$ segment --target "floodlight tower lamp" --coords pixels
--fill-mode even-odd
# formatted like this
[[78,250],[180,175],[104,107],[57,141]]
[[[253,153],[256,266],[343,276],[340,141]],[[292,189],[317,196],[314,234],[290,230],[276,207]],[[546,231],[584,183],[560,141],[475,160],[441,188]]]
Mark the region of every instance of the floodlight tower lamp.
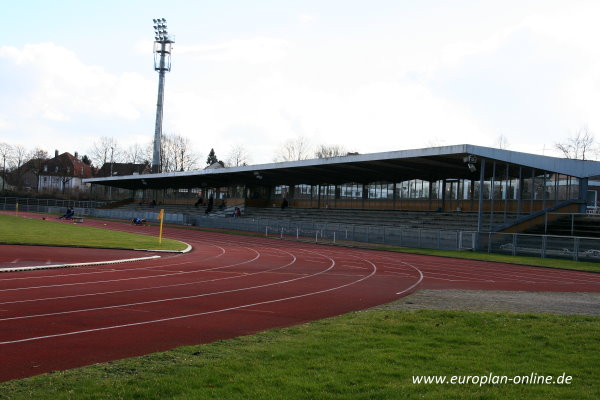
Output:
[[160,173],[160,151],[162,136],[162,124],[164,96],[164,89],[165,73],[171,71],[171,55],[173,40],[167,31],[166,18],[153,19],[155,32],[154,53],[154,68],[159,74],[159,82],[154,141],[152,165],[152,173]]

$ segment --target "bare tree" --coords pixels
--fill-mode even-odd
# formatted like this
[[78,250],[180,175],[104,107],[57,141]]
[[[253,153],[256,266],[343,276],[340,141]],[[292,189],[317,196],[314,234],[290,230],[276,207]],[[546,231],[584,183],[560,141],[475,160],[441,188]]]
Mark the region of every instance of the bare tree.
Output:
[[197,153],[192,150],[191,142],[189,138],[179,135],[175,135],[172,137],[173,155],[175,162],[175,170],[182,171],[190,170],[197,168],[198,161],[200,157]]
[[248,165],[251,161],[250,155],[244,146],[238,144],[232,146],[227,154],[227,157],[225,162],[228,167],[243,166]]
[[[184,171],[198,168],[198,161],[200,158],[199,154],[192,149],[191,141],[186,137],[179,135],[173,135],[166,134],[162,135],[160,155],[160,171],[165,172]],[[149,142],[146,151],[146,155],[147,159],[151,159],[153,148],[153,142]]]
[[123,155],[123,162],[137,164],[141,164],[148,160],[146,152],[144,148],[140,144],[136,143],[133,145],[129,146]]
[[39,176],[42,172],[43,166],[48,159],[48,152],[40,148],[35,148],[27,157],[30,164],[31,171],[36,177],[36,191],[39,191]]
[[29,153],[27,149],[22,145],[18,144],[12,146],[12,155],[10,158],[10,168],[14,176],[18,186],[21,186],[21,181],[22,175],[24,171],[21,167],[28,161]]
[[173,150],[172,139],[170,135],[164,134],[161,137],[160,151],[159,164],[159,172],[171,172],[175,170],[173,163]]
[[430,147],[439,147],[444,146],[446,142],[445,139],[440,138],[436,136],[434,137],[429,139],[426,143],[427,146]]
[[496,143],[495,144],[498,149],[509,149],[510,145],[507,138],[504,134],[500,134],[496,139]]
[[2,192],[5,189],[6,171],[7,166],[10,164],[11,159],[13,150],[13,146],[9,144],[4,142],[0,142],[0,155],[2,171]]
[[278,151],[274,161],[291,161],[304,160],[310,158],[312,153],[311,149],[311,145],[308,139],[304,136],[300,135],[294,139],[290,139],[284,142],[281,147]]
[[57,170],[61,183],[62,193],[64,194],[68,183],[72,181],[73,177],[73,171],[71,171],[71,167],[67,164],[63,158],[58,158],[58,170]]
[[112,137],[102,137],[94,143],[92,147],[89,151],[89,155],[93,162],[97,167],[101,167],[105,164],[109,162],[119,162],[122,157],[122,152],[119,146],[117,141]]
[[347,150],[341,145],[330,145],[320,144],[315,153],[315,158],[326,158],[344,156],[348,154]]
[[577,133],[568,138],[563,142],[555,143],[555,148],[561,152],[565,158],[586,160],[590,152],[594,151],[595,139],[593,133],[591,133],[586,124],[577,131]]
[[17,169],[21,167],[27,160],[28,155],[28,151],[24,146],[19,144],[20,145],[14,145],[11,160],[11,166],[13,169]]

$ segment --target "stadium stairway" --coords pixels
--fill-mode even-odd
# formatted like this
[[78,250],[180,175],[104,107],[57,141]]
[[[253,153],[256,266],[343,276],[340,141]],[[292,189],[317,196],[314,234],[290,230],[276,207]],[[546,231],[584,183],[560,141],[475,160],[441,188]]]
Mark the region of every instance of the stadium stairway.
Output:
[[548,224],[547,230],[543,224],[527,230],[523,233],[534,234],[544,234],[562,236],[595,237],[600,237],[600,216],[596,215],[585,215],[574,215],[573,218],[569,215],[560,218]]

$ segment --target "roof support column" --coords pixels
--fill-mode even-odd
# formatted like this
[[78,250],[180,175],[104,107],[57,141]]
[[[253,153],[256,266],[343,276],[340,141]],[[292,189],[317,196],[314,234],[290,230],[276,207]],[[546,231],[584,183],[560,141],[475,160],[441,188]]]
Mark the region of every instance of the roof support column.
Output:
[[507,219],[508,202],[509,198],[509,184],[510,180],[509,173],[509,165],[510,164],[506,163],[506,171],[504,177],[505,181],[504,182],[504,215],[503,222],[506,223]]
[[365,209],[365,200],[367,197],[367,193],[366,186],[367,185],[363,184],[362,185],[361,202],[362,200],[361,207],[363,209]]
[[433,190],[433,183],[432,181],[428,181],[428,195],[429,209],[431,212],[432,208],[432,204]]
[[[463,179],[458,178],[456,185],[456,193],[455,195],[456,199],[456,203],[457,203],[455,211],[459,211],[458,210],[462,211],[464,207],[463,202],[463,186],[464,186]],[[461,184],[462,182],[463,184],[462,186]]]
[[496,165],[496,160],[494,160],[492,166],[492,177],[490,191],[490,227],[491,229],[494,225],[493,216],[494,218],[494,208],[495,204],[494,203],[495,197]]
[[476,180],[472,179],[470,181],[470,191],[469,195],[470,199],[470,207],[469,211],[471,211],[471,213],[474,209],[474,195],[475,181]]
[[317,187],[317,208],[321,209],[321,184],[318,184]]
[[333,208],[337,208],[337,204],[338,200],[340,197],[340,191],[341,193],[340,185],[336,184],[334,186],[334,198],[333,200],[334,204]]
[[587,202],[588,182],[588,178],[579,178],[579,201],[580,199],[579,212],[582,213],[586,213],[587,211]]
[[558,202],[558,196],[559,184],[560,174],[556,173],[554,173],[554,204],[555,206]]
[[535,168],[531,167],[531,178],[530,197],[530,207],[529,212],[530,214],[534,212],[534,207],[535,187]]
[[445,210],[446,190],[446,181],[445,177],[442,181],[442,198],[441,211],[447,211]]
[[520,165],[519,170],[519,176],[517,192],[517,214],[521,214],[522,210],[522,201],[523,185],[522,168]]
[[477,231],[479,234],[482,230],[483,224],[483,196],[484,190],[485,168],[485,159],[483,158],[481,159],[480,170],[479,188],[478,211],[478,216]]
[[547,206],[546,199],[546,189],[547,191],[546,183],[546,179],[548,174],[547,171],[544,171],[543,174],[543,179],[542,200],[542,204],[543,202],[542,208],[545,210]]

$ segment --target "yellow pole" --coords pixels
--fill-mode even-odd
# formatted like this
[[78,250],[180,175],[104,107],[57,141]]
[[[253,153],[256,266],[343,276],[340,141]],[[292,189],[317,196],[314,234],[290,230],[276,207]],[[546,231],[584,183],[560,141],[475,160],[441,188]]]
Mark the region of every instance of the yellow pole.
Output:
[[159,233],[159,244],[163,243],[162,242],[163,221],[164,217],[164,209],[161,209],[159,215],[160,224]]

